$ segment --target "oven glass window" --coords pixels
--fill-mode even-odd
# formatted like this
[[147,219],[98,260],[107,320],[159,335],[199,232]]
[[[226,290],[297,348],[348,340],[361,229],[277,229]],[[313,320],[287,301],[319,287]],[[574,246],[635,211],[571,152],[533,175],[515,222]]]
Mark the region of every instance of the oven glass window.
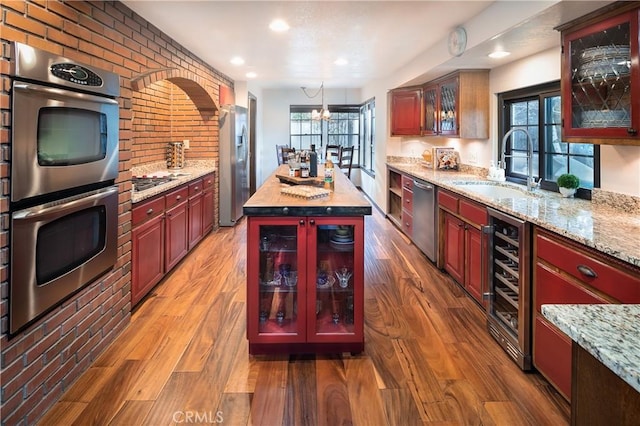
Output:
[[42,226],[38,231],[36,249],[36,277],[38,285],[45,285],[50,281],[65,274],[86,262],[104,249],[106,236],[106,210],[104,206],[96,206],[63,217]]
[[52,107],[40,108],[38,124],[38,163],[42,166],[64,166],[88,163],[101,160],[106,157],[107,139],[107,118],[104,113],[76,108]]

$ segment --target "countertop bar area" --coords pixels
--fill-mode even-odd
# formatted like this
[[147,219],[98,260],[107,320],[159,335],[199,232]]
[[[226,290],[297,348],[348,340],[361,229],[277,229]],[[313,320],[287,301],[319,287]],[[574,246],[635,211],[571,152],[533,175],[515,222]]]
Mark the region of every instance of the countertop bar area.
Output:
[[573,340],[572,353],[572,424],[606,424],[627,425],[636,424],[640,414],[640,330],[637,326],[640,322],[640,305],[614,305],[542,305],[542,314]]

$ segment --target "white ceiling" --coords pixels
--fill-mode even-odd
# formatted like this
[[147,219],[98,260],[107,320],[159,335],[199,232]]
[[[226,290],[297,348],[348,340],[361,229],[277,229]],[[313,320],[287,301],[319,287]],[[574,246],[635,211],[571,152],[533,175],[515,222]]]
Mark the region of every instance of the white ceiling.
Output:
[[[558,45],[561,37],[554,27],[602,6],[611,1],[532,1],[526,0],[494,1],[310,1],[182,1],[172,0],[156,1],[122,0],[127,6],[216,69],[235,80],[246,81],[246,72],[253,71],[258,75],[250,84],[271,88],[316,87],[324,80],[325,87],[359,88],[371,81],[388,77],[398,69],[432,51],[436,54],[446,51],[447,34],[457,26],[465,26],[469,35],[469,48],[461,57],[453,58],[447,54],[434,66],[408,78],[401,83],[418,83],[456,68],[491,68]],[[488,59],[486,55],[498,43],[514,54],[500,61]],[[274,33],[269,28],[270,21],[276,18],[285,19],[291,27],[286,33]],[[233,56],[242,56],[246,62],[239,67],[230,63]],[[342,66],[333,64],[337,58],[347,59],[349,64]],[[528,10],[535,11],[533,16],[521,16]]]

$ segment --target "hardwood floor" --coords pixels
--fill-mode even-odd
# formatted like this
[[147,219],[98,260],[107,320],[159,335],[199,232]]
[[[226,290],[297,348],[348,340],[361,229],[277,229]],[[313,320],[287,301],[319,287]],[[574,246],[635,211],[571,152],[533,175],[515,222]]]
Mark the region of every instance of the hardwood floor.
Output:
[[339,354],[328,356],[249,356],[246,335],[246,284],[245,280],[246,220],[233,228],[224,228],[208,236],[152,293],[132,315],[131,324],[43,417],[41,425],[152,425],[221,423],[231,425],[401,425],[444,424],[561,425],[569,422],[569,406],[538,373],[522,373],[487,333],[484,313],[448,276],[437,269],[376,209],[365,221],[365,351],[359,355]]

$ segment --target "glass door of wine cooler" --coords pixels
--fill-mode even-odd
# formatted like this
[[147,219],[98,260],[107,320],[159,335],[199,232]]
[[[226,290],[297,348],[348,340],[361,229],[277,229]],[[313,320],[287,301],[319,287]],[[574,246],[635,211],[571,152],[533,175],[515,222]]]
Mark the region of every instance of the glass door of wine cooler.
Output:
[[310,241],[309,254],[309,272],[310,278],[308,304],[310,322],[308,332],[309,340],[318,342],[327,341],[337,342],[359,340],[362,335],[363,262],[363,219],[338,219],[323,218],[316,219],[315,238]]
[[254,342],[270,343],[277,342],[284,343],[303,342],[305,338],[305,296],[304,279],[306,271],[304,246],[306,237],[304,219],[289,218],[285,219],[268,218],[257,222],[251,222],[250,231],[259,238],[250,238],[250,248],[249,252],[248,277],[255,285],[248,285],[248,304],[249,312],[247,325],[249,335]]

